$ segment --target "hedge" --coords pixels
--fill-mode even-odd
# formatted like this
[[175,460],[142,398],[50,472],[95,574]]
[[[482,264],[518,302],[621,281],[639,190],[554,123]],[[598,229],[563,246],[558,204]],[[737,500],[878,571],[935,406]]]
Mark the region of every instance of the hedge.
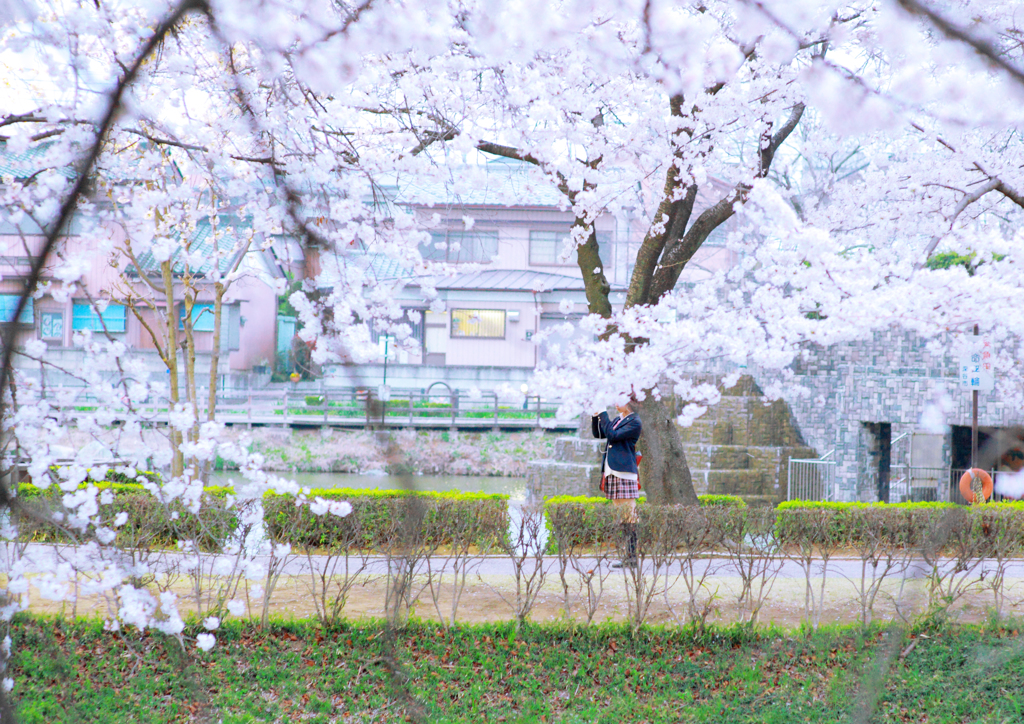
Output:
[[[295,496],[269,493],[264,496],[264,517],[268,536],[277,543],[287,542],[302,548],[332,549],[338,546],[381,549],[401,541],[448,545],[468,538],[472,545],[484,546],[498,542],[508,533],[507,495],[454,492],[414,492],[393,490],[320,489],[308,492],[308,499],[344,500],[352,505],[354,513],[345,517],[312,514],[308,505],[296,505]],[[142,484],[104,481],[93,483],[99,491],[111,490],[114,494],[112,503],[99,505],[102,524],[111,527],[120,512],[128,512],[127,522],[117,529],[117,544],[128,548],[176,546],[178,539],[191,540],[202,550],[221,551],[238,524],[237,511],[226,509],[226,497],[234,491],[224,486],[204,487],[201,511],[195,516],[178,499],[163,506]],[[21,531],[31,540],[39,542],[68,541],[71,537],[57,523],[48,523],[56,513],[68,513],[61,500],[65,492],[56,485],[43,489],[28,483],[19,485],[19,499],[36,515],[22,518]],[[411,528],[406,526],[420,513],[420,521]]]
[[[200,512],[194,515],[179,499],[162,505],[153,494],[138,483],[114,482],[106,480],[92,484],[101,492],[109,489],[113,494],[112,503],[103,504],[97,495],[101,524],[114,529],[114,522],[119,513],[126,512],[128,516],[125,524],[117,528],[116,543],[123,548],[173,548],[179,540],[191,540],[202,550],[221,551],[237,525],[237,512],[226,507],[226,497],[232,489],[221,486],[204,487]],[[61,498],[67,493],[56,484],[44,489],[28,483],[18,485],[18,497],[31,515],[22,517],[19,522],[20,532],[30,540],[38,542],[68,542],[72,537],[57,522],[50,522],[55,514],[68,514]],[[89,483],[81,483],[77,489],[85,489]]]
[[352,513],[344,517],[313,514],[308,505],[299,505],[293,495],[267,494],[264,499],[264,513],[268,536],[274,541],[308,549],[326,549],[351,548],[389,550],[398,545],[474,545],[484,547],[503,541],[508,531],[508,495],[458,492],[417,492],[398,490],[315,489],[308,492],[307,499],[344,500],[352,506]]
[[953,535],[968,535],[991,541],[1007,536],[1024,544],[1024,502],[1004,502],[965,507],[950,502],[880,503],[801,501],[786,501],[777,507],[776,524],[779,537],[786,543],[796,545],[803,544],[841,546],[856,546],[867,541],[875,541],[883,545],[901,548],[914,547],[927,544],[941,547],[948,544]]
[[[544,501],[545,523],[549,536],[549,547],[554,549],[566,545],[594,545],[609,541],[617,533],[615,515],[611,501],[602,497],[572,496],[553,496]],[[640,498],[637,509],[641,536],[646,532],[649,538],[655,528],[661,537],[682,525],[692,523],[693,509],[686,506],[659,506],[647,505],[645,498]],[[700,506],[699,510],[744,510],[747,504],[739,496],[721,495],[700,495],[698,499]]]
[[[939,552],[970,544],[997,554],[1024,548],[1024,502],[1005,502],[966,507],[940,502],[885,504],[788,501],[754,516],[736,496],[699,496],[700,507],[647,505],[642,498],[638,507],[639,535],[659,544],[713,549],[727,536],[744,535],[751,525],[788,547],[863,547],[874,543],[890,550],[926,546]],[[290,495],[266,494],[263,499],[266,533],[273,541],[311,550],[357,549],[391,551],[402,546],[471,546],[486,547],[505,542],[509,524],[508,495],[453,492],[420,492],[397,490],[321,489],[309,491],[307,499],[345,500],[354,508],[350,516],[316,515]],[[92,485],[113,492],[112,502],[98,506],[101,524],[110,527],[120,512],[128,513],[127,523],[117,529],[116,543],[126,548],[174,547],[179,540],[191,540],[203,550],[221,551],[237,527],[237,510],[226,505],[230,487],[204,487],[200,514],[191,514],[179,500],[161,505],[149,491],[123,474],[110,474],[107,480]],[[619,530],[610,501],[600,497],[558,496],[545,500],[544,515],[551,546],[589,546],[613,541]],[[34,541],[68,541],[71,535],[52,520],[55,513],[67,513],[62,501],[65,492],[55,485],[44,490],[30,484],[18,485],[20,503],[35,514],[19,520],[20,533]],[[154,473],[143,473],[150,480],[159,479]]]
[[[638,505],[638,535],[660,546],[692,547],[697,540],[705,550],[714,550],[727,537],[750,534],[754,528],[787,547],[860,547],[869,542],[892,550],[926,546],[940,554],[969,545],[1001,551],[1024,545],[1024,502],[998,503],[966,507],[947,502],[885,503],[841,503],[810,501],[786,501],[773,510],[747,509],[741,499],[730,496],[699,496],[701,507]],[[588,546],[615,542],[620,535],[614,512],[605,498],[555,496],[545,502],[545,521],[552,551],[562,546]]]

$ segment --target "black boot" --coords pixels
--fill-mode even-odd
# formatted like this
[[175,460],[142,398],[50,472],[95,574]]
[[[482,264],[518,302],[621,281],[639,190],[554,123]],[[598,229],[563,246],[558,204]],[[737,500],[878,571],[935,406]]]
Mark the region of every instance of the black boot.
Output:
[[625,556],[621,562],[612,564],[612,568],[634,568],[637,564],[637,532],[635,523],[622,523],[623,531],[623,538],[625,546]]

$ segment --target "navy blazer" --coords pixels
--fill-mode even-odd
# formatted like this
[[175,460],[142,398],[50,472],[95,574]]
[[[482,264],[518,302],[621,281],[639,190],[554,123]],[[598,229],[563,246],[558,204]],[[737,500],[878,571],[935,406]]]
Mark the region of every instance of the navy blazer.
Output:
[[599,415],[592,417],[592,432],[594,437],[608,440],[607,450],[602,460],[602,474],[604,474],[605,458],[612,470],[624,473],[638,473],[635,446],[642,433],[642,425],[638,415],[631,413],[624,418],[618,426],[614,428],[614,421],[610,420],[607,412],[603,411]]

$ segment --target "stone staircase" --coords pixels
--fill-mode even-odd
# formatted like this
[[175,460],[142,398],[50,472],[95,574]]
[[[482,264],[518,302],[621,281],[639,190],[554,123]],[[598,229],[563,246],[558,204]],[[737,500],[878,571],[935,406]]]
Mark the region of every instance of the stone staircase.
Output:
[[[780,399],[767,405],[764,396],[750,377],[744,377],[732,388],[724,390],[721,402],[687,428],[679,428],[697,494],[739,495],[752,505],[772,505],[785,499],[788,479],[788,462],[790,458],[817,458],[815,451],[805,445],[786,403]],[[599,495],[601,441],[571,437],[557,439],[554,460],[534,461],[528,465],[527,489],[538,500],[554,495]]]
[[742,381],[736,387],[723,391],[722,401],[689,428],[679,428],[697,494],[725,494],[742,496],[749,504],[772,505],[785,499],[788,480],[788,462],[790,458],[816,458],[816,452],[804,444],[785,402],[780,400],[767,404],[759,389],[747,377],[747,385]]
[[527,467],[527,491],[532,498],[538,501],[557,495],[576,495],[597,496],[601,495],[599,488],[600,480],[600,463],[604,440],[582,439],[578,437],[560,437],[555,441],[555,459],[530,462]]

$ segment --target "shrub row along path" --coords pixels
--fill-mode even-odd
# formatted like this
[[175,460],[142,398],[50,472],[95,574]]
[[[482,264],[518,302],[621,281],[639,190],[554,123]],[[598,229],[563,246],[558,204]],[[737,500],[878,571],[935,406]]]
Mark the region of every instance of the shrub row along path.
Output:
[[[50,572],[68,559],[71,548],[46,544],[28,544],[24,556],[30,573]],[[468,568],[473,575],[515,577],[515,568],[509,556],[502,554],[471,554]],[[312,567],[325,562],[327,556],[291,552],[283,564],[283,575],[309,576]],[[834,556],[828,560],[827,577],[846,579],[860,578],[862,562],[858,557]],[[709,556],[698,559],[697,572],[720,577],[740,576],[735,562],[727,558]],[[162,551],[151,556],[158,568],[157,573],[165,573],[196,560],[196,556],[174,551]],[[805,572],[801,564],[790,558],[783,558],[771,567],[779,579],[805,579]],[[388,560],[385,556],[352,554],[353,560],[366,560],[365,573],[372,575],[383,575],[387,573]],[[618,561],[617,555],[602,556],[581,556],[575,559],[577,566],[588,569],[603,567],[608,568]],[[900,577],[907,579],[921,579],[927,577],[930,567],[920,558],[910,561],[908,569]],[[442,554],[431,557],[430,569],[436,573],[451,573],[456,565],[451,556]],[[1007,578],[1024,580],[1024,558],[1007,562],[1005,569]],[[234,563],[236,556],[200,553],[204,567],[217,567],[217,562]],[[546,576],[557,576],[561,565],[557,554],[541,556]],[[989,577],[996,570],[994,561],[983,561],[974,572],[978,578]],[[680,575],[681,563],[676,561],[660,566],[659,575]],[[270,554],[258,554],[246,558],[264,566],[270,565],[273,559]],[[821,561],[817,559],[812,565],[814,579],[820,579]],[[649,573],[654,572],[654,563],[645,559],[642,569]],[[426,559],[418,565],[424,575],[427,571]],[[124,562],[128,562],[128,552],[123,552]],[[952,559],[940,559],[944,563],[952,563]],[[108,554],[116,557],[116,552],[112,550]],[[532,570],[532,564],[527,563],[528,570]]]
[[[578,557],[565,567],[556,554],[541,556],[545,577],[530,617],[534,620],[558,620],[567,617],[585,620],[586,589],[580,586],[581,574],[591,575],[602,596],[593,620],[623,620],[628,617],[630,590],[636,573],[612,567],[615,555]],[[507,555],[470,555],[465,587],[458,604],[456,620],[466,622],[510,620],[516,588],[516,567]],[[83,597],[76,606],[47,599],[39,592],[49,574],[66,567],[76,554],[74,548],[30,543],[23,553],[23,565],[33,584],[30,594],[30,611],[108,615],[110,601]],[[929,565],[919,557],[888,575],[875,602],[873,620],[903,620],[927,609]],[[873,571],[859,559],[842,554],[828,560],[821,623],[853,623],[864,615],[857,593],[865,573],[869,583]],[[806,572],[799,563],[789,558],[773,561],[760,621],[796,626],[805,618]],[[310,573],[328,562],[324,556],[295,553],[280,561],[281,576],[270,602],[270,613],[276,615],[303,617],[316,614]],[[710,602],[708,620],[724,623],[743,619],[749,612],[739,601],[743,581],[735,562],[721,556],[698,559],[695,572],[708,575],[700,597]],[[352,554],[349,566],[359,579],[350,591],[342,616],[352,619],[383,616],[388,559],[382,556]],[[422,586],[415,613],[428,619],[451,615],[455,560],[444,554],[418,560],[416,570]],[[656,573],[649,623],[684,623],[686,616],[687,591],[678,560],[657,568],[648,559],[640,570],[649,579]],[[949,609],[959,621],[982,621],[990,614],[994,601],[991,583],[996,564],[985,560],[968,573],[963,591]],[[193,609],[192,585],[184,573],[198,558],[175,551],[162,551],[148,556],[153,574],[179,574],[179,581],[170,587],[179,594],[183,610]],[[1009,561],[1004,568],[1005,614],[1024,612],[1024,559]],[[203,552],[200,564],[205,571],[229,570],[236,558]],[[821,586],[821,560],[811,563],[811,582],[817,597]],[[247,599],[249,615],[260,615],[258,591]],[[440,582],[433,599],[425,581],[428,569]],[[265,569],[276,561],[268,555],[256,555],[251,559]],[[264,579],[245,581],[243,588],[262,589]],[[536,558],[529,558],[523,576],[531,576]],[[949,571],[955,563],[946,559],[938,564]],[[129,565],[127,553],[123,561],[110,561]]]

